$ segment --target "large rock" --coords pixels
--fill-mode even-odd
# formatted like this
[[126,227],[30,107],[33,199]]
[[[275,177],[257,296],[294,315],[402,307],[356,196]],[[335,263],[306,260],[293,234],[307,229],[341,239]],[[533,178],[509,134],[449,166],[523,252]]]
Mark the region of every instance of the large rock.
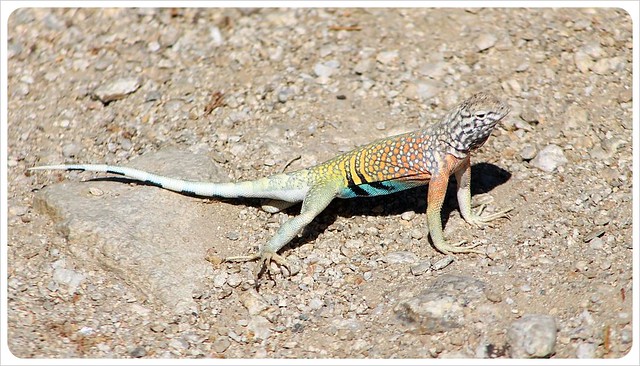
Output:
[[[233,244],[225,235],[229,230],[236,230],[239,224],[238,213],[242,206],[236,206],[225,203],[206,204],[202,198],[189,197],[143,184],[127,184],[125,179],[111,177],[107,179],[102,178],[85,181],[68,180],[45,188],[35,196],[34,206],[54,219],[60,232],[67,238],[68,252],[80,262],[86,262],[87,268],[97,264],[110,271],[138,290],[149,300],[158,302],[179,313],[189,311],[193,304],[192,291],[203,283],[213,270],[212,265],[205,260],[207,249],[213,247],[222,256],[245,253],[247,249],[240,248],[237,241]],[[207,157],[171,149],[166,149],[134,160],[129,166],[160,174],[183,179],[210,181],[228,181],[228,176]],[[82,173],[89,178],[91,173]]]

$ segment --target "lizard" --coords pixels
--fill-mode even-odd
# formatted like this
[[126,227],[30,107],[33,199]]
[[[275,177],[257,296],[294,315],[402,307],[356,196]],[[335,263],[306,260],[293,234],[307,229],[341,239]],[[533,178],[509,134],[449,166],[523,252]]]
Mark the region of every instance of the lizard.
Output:
[[457,183],[457,199],[462,219],[474,226],[480,226],[499,218],[508,217],[509,208],[487,215],[481,215],[484,205],[473,211],[471,205],[471,155],[485,143],[496,126],[510,111],[507,105],[488,93],[480,92],[463,101],[451,110],[438,122],[415,131],[377,140],[335,157],[325,162],[308,168],[248,181],[220,183],[190,181],[161,176],[132,168],[108,165],[94,164],[55,165],[34,167],[29,170],[58,170],[102,172],[121,176],[172,191],[195,196],[227,198],[257,198],[270,199],[271,204],[262,206],[266,211],[274,213],[302,201],[300,214],[290,218],[281,225],[274,236],[253,255],[226,257],[223,261],[232,262],[257,260],[256,277],[272,262],[284,267],[291,273],[289,262],[278,252],[293,239],[336,198],[349,198],[385,195],[428,184],[426,217],[429,235],[436,249],[444,254],[465,253],[486,254],[474,245],[463,246],[467,241],[451,244],[445,240],[442,225],[441,211],[450,177],[455,176]]

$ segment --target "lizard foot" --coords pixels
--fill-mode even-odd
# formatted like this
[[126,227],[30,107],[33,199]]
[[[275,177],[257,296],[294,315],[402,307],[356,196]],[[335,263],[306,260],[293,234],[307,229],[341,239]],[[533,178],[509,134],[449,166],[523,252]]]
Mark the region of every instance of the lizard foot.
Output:
[[495,213],[483,216],[481,216],[482,212],[486,208],[486,204],[482,204],[475,213],[472,213],[471,217],[468,221],[468,223],[475,226],[479,226],[490,225],[490,222],[496,219],[501,218],[505,218],[510,219],[508,213],[515,208],[511,207]]
[[253,255],[243,256],[239,256],[227,257],[223,259],[223,262],[236,262],[259,261],[254,272],[254,276],[257,280],[261,273],[266,269],[268,269],[269,265],[272,261],[281,266],[286,268],[289,273],[293,273],[291,267],[289,263],[285,258],[278,254],[274,252],[262,252],[262,251]]
[[486,255],[485,252],[475,248],[480,245],[480,243],[467,245],[468,246],[461,246],[467,241],[462,241],[452,245],[444,243],[436,246],[436,250],[437,249],[444,254],[454,254],[473,253]]

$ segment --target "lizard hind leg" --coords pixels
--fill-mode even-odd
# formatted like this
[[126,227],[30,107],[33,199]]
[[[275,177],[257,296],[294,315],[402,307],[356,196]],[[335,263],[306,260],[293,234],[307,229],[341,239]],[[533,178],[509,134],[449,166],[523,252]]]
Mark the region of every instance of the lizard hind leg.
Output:
[[284,224],[282,224],[275,234],[266,245],[262,246],[258,253],[252,255],[227,257],[223,261],[230,262],[260,261],[259,262],[254,272],[256,279],[264,269],[268,269],[269,265],[272,261],[279,265],[284,266],[291,273],[291,267],[289,263],[285,258],[278,254],[278,251],[292,240],[318,215],[325,209],[337,194],[337,189],[329,185],[325,185],[317,186],[311,188],[303,201],[300,214],[287,220]]

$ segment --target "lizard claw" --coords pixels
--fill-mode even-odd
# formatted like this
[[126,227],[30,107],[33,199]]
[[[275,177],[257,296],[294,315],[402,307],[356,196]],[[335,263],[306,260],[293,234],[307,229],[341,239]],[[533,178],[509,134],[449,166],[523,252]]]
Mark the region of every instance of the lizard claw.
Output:
[[259,261],[254,271],[254,276],[257,281],[260,275],[265,269],[268,270],[269,266],[272,261],[281,266],[286,268],[289,273],[293,273],[291,267],[289,263],[285,258],[278,254],[270,251],[264,252],[260,252],[252,255],[244,256],[239,256],[227,257],[223,259],[223,262],[236,262]]
[[468,221],[470,225],[479,226],[488,226],[492,227],[491,221],[500,218],[505,218],[510,220],[510,216],[511,215],[507,214],[515,208],[511,207],[495,213],[483,216],[481,214],[486,206],[487,205],[482,204],[478,209],[471,217]]
[[470,253],[474,253],[479,254],[486,255],[486,252],[475,248],[482,244],[480,243],[472,244],[464,246],[461,245],[467,242],[466,241],[462,241],[452,245],[451,244],[447,244],[436,246],[436,248],[444,254],[451,254]]

